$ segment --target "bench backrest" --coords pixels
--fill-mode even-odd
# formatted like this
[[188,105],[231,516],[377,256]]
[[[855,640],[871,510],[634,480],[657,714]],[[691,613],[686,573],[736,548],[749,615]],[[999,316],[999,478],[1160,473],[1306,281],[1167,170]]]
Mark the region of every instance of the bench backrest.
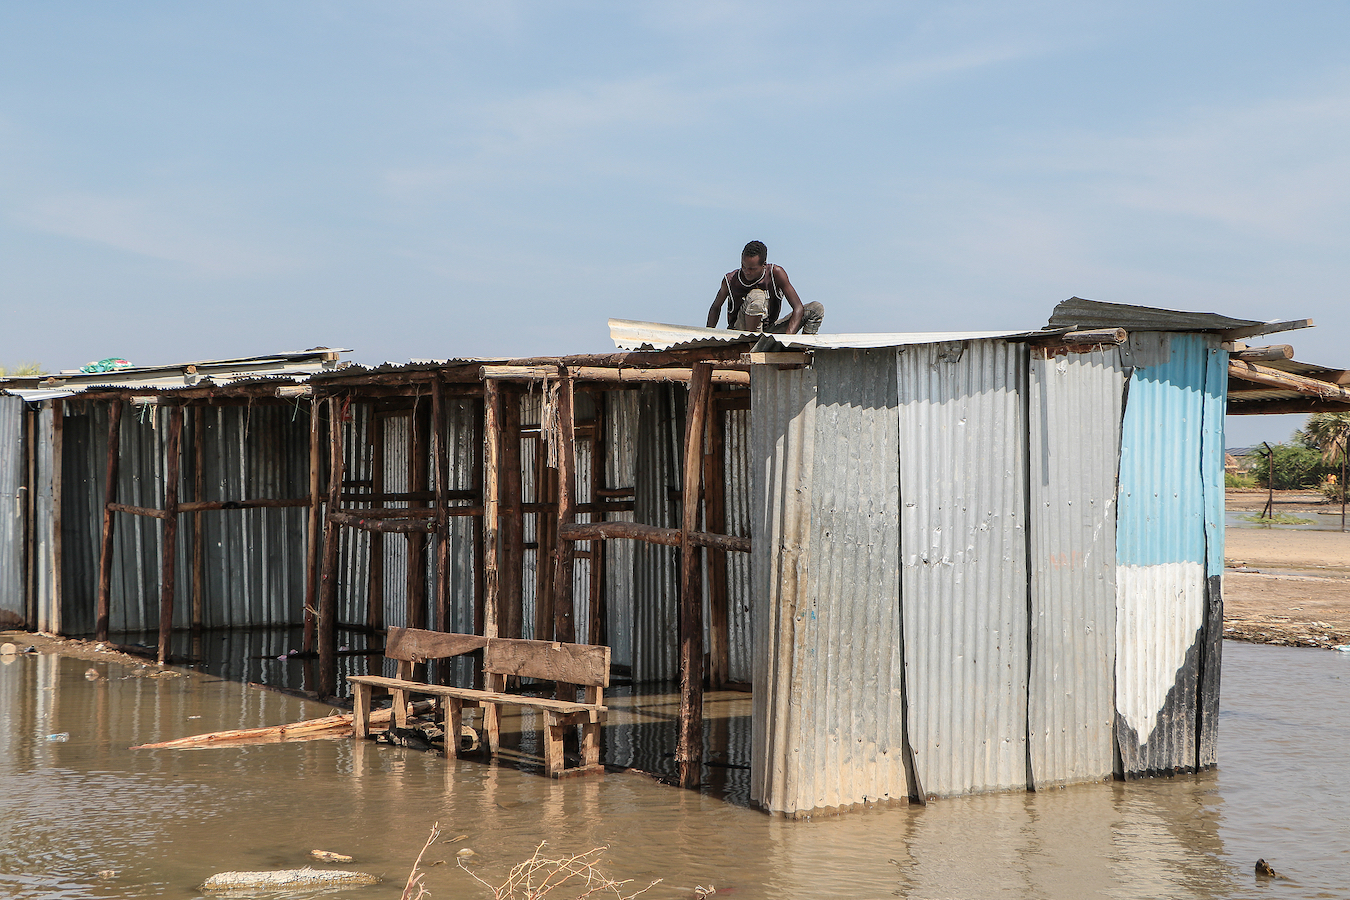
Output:
[[579,685],[605,687],[609,686],[611,650],[608,646],[503,638],[492,638],[487,641],[483,665],[484,672],[499,675],[509,675]]
[[392,627],[388,629],[384,656],[404,662],[419,663],[429,660],[462,655],[486,646],[490,639],[478,635],[440,632],[410,628]]

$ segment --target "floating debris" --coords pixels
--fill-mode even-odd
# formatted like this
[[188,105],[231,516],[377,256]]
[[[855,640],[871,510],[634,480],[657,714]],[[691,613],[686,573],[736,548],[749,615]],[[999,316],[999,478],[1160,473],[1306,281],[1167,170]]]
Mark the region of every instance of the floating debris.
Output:
[[303,887],[323,887],[345,885],[369,885],[378,883],[379,879],[375,876],[367,873],[347,870],[322,870],[306,867],[298,869],[250,872],[246,871],[221,873],[210,877],[201,886],[202,890],[208,892],[234,891],[243,889],[254,890],[285,890]]

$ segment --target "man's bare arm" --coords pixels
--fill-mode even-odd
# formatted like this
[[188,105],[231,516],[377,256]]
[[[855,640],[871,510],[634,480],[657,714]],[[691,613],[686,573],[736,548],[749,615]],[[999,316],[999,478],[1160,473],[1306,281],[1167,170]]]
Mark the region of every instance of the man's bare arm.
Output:
[[719,288],[709,312],[706,327],[710,328],[714,328],[718,327],[721,310],[729,295],[725,279],[720,283]]
[[798,294],[788,278],[786,271],[780,267],[776,267],[775,281],[790,305],[791,313],[786,334],[797,334],[800,330],[804,312],[803,305]]

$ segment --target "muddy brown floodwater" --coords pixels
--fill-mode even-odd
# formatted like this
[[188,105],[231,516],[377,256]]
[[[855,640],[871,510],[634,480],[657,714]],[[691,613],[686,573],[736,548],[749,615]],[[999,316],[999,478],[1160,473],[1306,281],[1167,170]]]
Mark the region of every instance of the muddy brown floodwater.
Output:
[[[457,851],[468,847],[473,871],[495,883],[545,839],[555,853],[575,853],[608,844],[602,867],[616,878],[663,881],[644,898],[691,898],[696,886],[716,888],[717,898],[1091,898],[1350,898],[1350,819],[1343,790],[1350,781],[1350,653],[1229,643],[1225,645],[1219,769],[1194,776],[984,796],[869,810],[816,821],[777,820],[721,797],[670,788],[641,775],[614,771],[600,779],[555,782],[526,770],[347,739],[189,751],[130,751],[130,745],[200,732],[274,724],[327,713],[329,708],[197,673],[158,675],[152,666],[71,658],[47,651],[0,664],[0,896],[20,898],[191,898],[205,879],[218,872],[300,867],[315,848],[351,855],[347,867],[381,876],[378,886],[286,893],[284,898],[396,899],[433,823],[440,822],[443,836],[427,853],[425,886],[434,900],[491,896],[455,865]],[[1260,881],[1252,872],[1259,856],[1289,879]]]

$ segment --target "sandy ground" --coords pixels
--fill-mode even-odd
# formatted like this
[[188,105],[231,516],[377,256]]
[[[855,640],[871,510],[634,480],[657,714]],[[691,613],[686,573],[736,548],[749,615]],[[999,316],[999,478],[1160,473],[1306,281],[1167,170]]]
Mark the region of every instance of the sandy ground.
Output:
[[[1326,647],[1350,645],[1350,533],[1231,527],[1226,529],[1224,586],[1225,636],[1232,639],[1297,646]],[[1302,516],[1334,509],[1313,492],[1275,492],[1275,512]],[[1265,491],[1228,491],[1227,500],[1228,511],[1247,510],[1259,512],[1268,500]]]

